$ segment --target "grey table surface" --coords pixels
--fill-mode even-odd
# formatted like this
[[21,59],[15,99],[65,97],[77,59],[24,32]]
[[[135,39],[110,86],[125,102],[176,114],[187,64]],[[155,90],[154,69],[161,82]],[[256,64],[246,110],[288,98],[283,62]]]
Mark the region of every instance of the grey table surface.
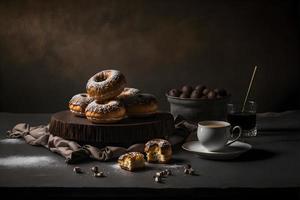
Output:
[[[247,191],[247,195],[256,194],[251,191],[267,191],[265,195],[277,194],[273,191],[283,191],[279,194],[290,194],[294,197],[299,198],[300,178],[300,131],[259,132],[257,137],[244,140],[254,147],[248,152],[236,159],[228,161],[217,161],[201,159],[195,154],[179,149],[175,150],[173,163],[169,164],[149,164],[146,170],[137,172],[130,172],[120,169],[115,161],[105,162],[91,161],[76,165],[81,167],[85,172],[84,174],[74,174],[73,169],[74,165],[68,165],[64,162],[64,158],[42,147],[30,146],[20,139],[6,139],[6,131],[18,123],[25,122],[33,125],[48,124],[51,114],[22,114],[0,113],[0,191],[13,194],[15,190],[30,196],[31,191],[43,188],[47,191],[54,190],[61,194],[63,189],[67,191],[74,189],[72,194],[82,196],[86,194],[100,196],[104,194],[110,196],[147,194],[154,195],[153,191],[161,191],[160,195],[166,194],[166,196],[189,194],[188,190],[202,192],[194,194],[212,197],[217,194],[228,195],[237,194],[238,191]],[[167,178],[160,184],[153,181],[154,172],[167,168],[171,169],[174,175]],[[107,176],[103,178],[94,178],[90,170],[91,166],[98,166]],[[183,173],[183,166],[189,162],[195,170],[198,175],[192,176]]]

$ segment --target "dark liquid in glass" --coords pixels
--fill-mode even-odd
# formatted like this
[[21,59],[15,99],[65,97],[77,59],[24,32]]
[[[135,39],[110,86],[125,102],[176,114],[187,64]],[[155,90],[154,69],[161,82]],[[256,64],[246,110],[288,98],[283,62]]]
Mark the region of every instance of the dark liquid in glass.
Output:
[[256,124],[256,115],[255,113],[243,112],[236,112],[234,113],[229,113],[228,116],[228,122],[233,126],[231,127],[238,126],[242,126],[240,127],[244,130],[250,130],[254,128],[255,128]]

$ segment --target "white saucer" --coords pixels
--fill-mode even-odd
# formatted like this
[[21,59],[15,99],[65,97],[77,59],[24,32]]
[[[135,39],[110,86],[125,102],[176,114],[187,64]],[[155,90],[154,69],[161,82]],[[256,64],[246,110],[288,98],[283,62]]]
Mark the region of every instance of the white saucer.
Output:
[[241,155],[241,154],[246,152],[252,148],[253,147],[249,144],[238,141],[237,141],[221,150],[212,152],[213,151],[208,151],[206,148],[201,145],[199,141],[190,141],[192,142],[183,143],[182,148],[188,151],[198,154],[201,158],[217,160],[224,160],[233,159]]

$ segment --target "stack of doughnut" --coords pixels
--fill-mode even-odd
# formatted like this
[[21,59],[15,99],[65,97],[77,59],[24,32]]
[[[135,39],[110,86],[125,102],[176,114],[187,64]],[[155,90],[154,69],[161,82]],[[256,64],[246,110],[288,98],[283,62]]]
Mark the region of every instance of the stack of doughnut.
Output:
[[69,102],[69,108],[72,113],[79,117],[85,117],[93,123],[115,123],[125,118],[126,116],[131,117],[140,117],[152,115],[157,112],[158,106],[156,98],[152,94],[141,93],[138,89],[126,87],[126,78],[119,70],[105,70],[95,74],[89,79],[86,86],[87,93],[80,93],[73,96]]

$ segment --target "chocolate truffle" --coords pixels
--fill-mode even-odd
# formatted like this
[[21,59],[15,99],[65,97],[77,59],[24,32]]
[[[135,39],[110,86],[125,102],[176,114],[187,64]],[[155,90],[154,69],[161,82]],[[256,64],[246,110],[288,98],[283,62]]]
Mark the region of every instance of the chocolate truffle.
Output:
[[207,86],[203,85],[200,84],[196,86],[195,89],[195,90],[199,90],[201,93],[206,87]]
[[207,99],[207,96],[203,95],[200,99]]
[[216,88],[213,90],[216,94],[219,94],[220,89]]
[[184,85],[181,90],[182,90],[182,92],[190,95],[192,93],[193,89],[194,88],[188,85]]
[[208,99],[214,99],[216,97],[216,93],[214,91],[210,91],[207,95]]
[[203,95],[207,95],[210,91],[210,89],[206,88],[205,88],[202,93]]
[[193,99],[197,99],[201,97],[202,95],[202,94],[199,90],[195,90],[192,92],[190,97]]
[[220,89],[218,93],[221,97],[222,95],[222,97],[227,96],[227,91],[224,89]]
[[169,91],[169,94],[170,96],[179,97],[181,93],[178,89],[173,89]]
[[218,99],[222,99],[223,97],[218,94],[216,97]]
[[182,93],[180,96],[180,98],[189,98],[190,96],[190,95],[186,93]]

